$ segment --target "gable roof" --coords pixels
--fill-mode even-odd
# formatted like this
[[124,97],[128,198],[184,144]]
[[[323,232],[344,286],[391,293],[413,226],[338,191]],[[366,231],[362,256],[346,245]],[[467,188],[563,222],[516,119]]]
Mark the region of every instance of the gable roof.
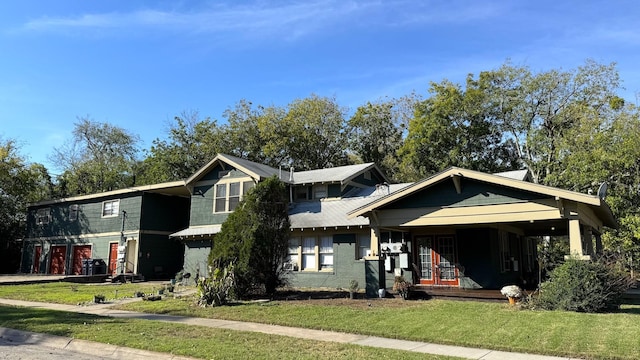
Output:
[[490,174],[454,167],[452,167],[444,171],[424,179],[404,188],[352,211],[348,215],[350,218],[360,216],[394,202],[407,197],[419,191],[430,187],[445,180],[453,178],[463,179],[465,178],[515,189],[539,194],[559,199],[565,199],[585,204],[590,206],[602,217],[603,221],[607,226],[616,227],[616,222],[610,209],[604,200],[594,195],[589,195],[548,186],[533,183],[495,174]]
[[[217,154],[211,161],[195,172],[192,176],[185,180],[186,185],[191,184],[201,178],[210,171],[218,164],[222,163],[230,165],[241,170],[256,180],[261,180],[275,175],[279,175],[281,171],[278,169],[273,168],[269,166],[226,154]],[[280,180],[286,181],[288,178],[288,172],[285,179],[284,174]]]
[[132,187],[105,192],[70,197],[50,200],[46,200],[28,205],[31,206],[37,206],[46,205],[69,202],[89,200],[97,199],[140,192],[156,193],[166,195],[187,197],[190,195],[185,186],[185,182],[181,180],[179,181],[169,182],[157,184]]
[[256,180],[259,181],[275,175],[279,177],[285,183],[297,185],[317,183],[339,183],[344,184],[366,171],[375,170],[385,181],[390,182],[387,178],[374,163],[369,163],[343,166],[321,169],[296,172],[294,171],[276,169],[269,166],[226,154],[218,154],[214,159],[200,169],[184,182],[189,185],[197,181],[210,171],[218,164],[222,163],[230,165],[244,172]]
[[335,167],[322,169],[294,172],[290,175],[291,183],[296,184],[327,183],[339,183],[344,184],[366,171],[376,170],[388,184],[389,180],[374,163],[365,163],[363,164],[359,164]]

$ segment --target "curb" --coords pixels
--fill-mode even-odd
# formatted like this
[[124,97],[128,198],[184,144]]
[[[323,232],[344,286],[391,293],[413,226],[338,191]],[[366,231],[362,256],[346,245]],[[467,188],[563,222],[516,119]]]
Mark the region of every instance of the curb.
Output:
[[196,358],[187,357],[163,353],[137,349],[90,341],[46,334],[37,333],[0,327],[0,343],[5,343],[19,345],[25,344],[42,346],[59,350],[63,350],[106,358],[136,360],[196,360]]

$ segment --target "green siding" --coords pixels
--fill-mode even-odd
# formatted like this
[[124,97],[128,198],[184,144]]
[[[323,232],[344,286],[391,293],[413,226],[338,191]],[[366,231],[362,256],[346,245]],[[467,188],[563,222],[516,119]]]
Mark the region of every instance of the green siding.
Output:
[[342,196],[343,195],[341,191],[341,185],[339,184],[329,184],[328,187],[327,196],[331,198],[338,197]]
[[139,255],[140,253],[138,273],[143,274],[146,280],[153,279],[169,279],[174,277],[176,273],[182,269],[184,247],[178,240],[170,239],[165,235],[157,235],[143,234],[139,240]]
[[404,199],[401,199],[383,208],[394,209],[447,206],[454,207],[486,205],[497,204],[504,204],[539,199],[541,195],[537,194],[475,181],[467,179],[462,179],[462,192],[458,194],[452,181],[449,180],[443,181],[428,188],[418,192]]
[[[68,202],[43,206],[30,207],[28,217],[27,234],[27,238],[44,237],[65,236],[106,233],[107,232],[119,232],[122,228],[122,211],[126,211],[125,231],[130,230],[138,230],[140,223],[141,207],[142,197],[139,193],[134,195],[126,194],[120,197],[108,197],[97,199],[90,201]],[[103,201],[112,200],[120,199],[119,210],[119,216],[102,218],[102,205]],[[51,219],[49,224],[37,225],[35,215],[38,209],[43,208],[51,208]],[[69,221],[69,205],[78,205],[79,209],[78,214],[78,219],[74,221]]]
[[[194,193],[191,198],[190,213],[189,226],[199,226],[206,225],[221,224],[226,220],[230,213],[214,213],[214,194],[215,184],[210,185],[196,186],[194,189]],[[218,172],[222,170],[220,167],[216,167],[210,172],[206,174],[202,180],[218,180]],[[241,178],[248,177],[248,175],[238,170],[231,170],[225,178]]]
[[334,246],[334,268],[332,272],[308,272],[300,271],[292,272],[289,278],[292,286],[305,288],[335,288],[348,289],[350,281],[354,279],[359,282],[361,289],[366,289],[367,279],[365,268],[365,260],[355,260],[356,248],[356,234],[333,234]]
[[174,231],[177,229],[183,229],[187,227],[189,222],[189,199],[187,198],[149,193],[145,193],[143,197],[142,208],[142,215],[141,228],[145,230],[168,231]]
[[184,263],[183,268],[186,273],[191,273],[195,281],[196,273],[200,276],[208,276],[208,257],[213,245],[213,241],[209,239],[207,240],[192,240],[184,242]]

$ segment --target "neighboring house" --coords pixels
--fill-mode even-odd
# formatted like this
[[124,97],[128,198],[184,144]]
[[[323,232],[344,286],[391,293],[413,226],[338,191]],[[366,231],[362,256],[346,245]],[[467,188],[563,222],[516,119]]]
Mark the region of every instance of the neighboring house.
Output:
[[[513,172],[492,175],[458,168],[451,168],[363,206],[349,213],[349,218],[369,217],[372,233],[372,247],[386,260],[384,268],[391,275],[379,279],[381,287],[389,287],[394,275],[403,275],[417,285],[496,289],[508,284],[528,285],[537,280],[536,245],[539,238],[564,236],[569,238],[571,255],[584,259],[602,250],[601,235],[604,227],[616,228],[617,224],[601,192],[596,196],[582,194],[527,182],[528,174]],[[389,231],[399,234],[390,243],[384,235]]]
[[41,202],[28,206],[27,235],[23,242],[21,271],[25,273],[37,273],[77,275],[87,271],[83,266],[83,259],[96,259],[94,272],[117,274],[124,273],[141,275],[148,279],[172,277],[182,266],[182,244],[172,239],[168,235],[186,226],[189,219],[189,194],[182,181],[130,188],[102,193]]
[[[185,244],[184,255],[185,272],[205,277],[208,273],[207,258],[222,224],[242,199],[243,195],[258,182],[274,175],[287,184],[291,202],[290,209],[291,234],[289,259],[286,265],[291,271],[291,282],[294,286],[317,287],[348,287],[350,280],[357,279],[364,288],[368,274],[377,278],[377,259],[371,256],[370,237],[371,232],[366,218],[347,219],[347,213],[388,193],[398,185],[388,186],[388,180],[374,164],[370,163],[299,172],[277,169],[264,165],[227,155],[220,154],[184,182],[192,194],[189,227],[171,235],[182,240]],[[367,264],[367,257],[376,264]]]

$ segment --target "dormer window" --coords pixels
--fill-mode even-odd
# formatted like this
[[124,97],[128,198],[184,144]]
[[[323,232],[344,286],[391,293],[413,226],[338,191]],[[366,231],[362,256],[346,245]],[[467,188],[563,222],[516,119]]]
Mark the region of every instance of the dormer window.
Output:
[[242,199],[242,198],[254,185],[254,181],[237,181],[233,182],[225,182],[216,184],[215,188],[214,203],[214,213],[232,212],[238,205]]
[[322,184],[318,185],[314,185],[313,188],[313,198],[315,199],[319,199],[326,198],[327,196],[327,186]]

